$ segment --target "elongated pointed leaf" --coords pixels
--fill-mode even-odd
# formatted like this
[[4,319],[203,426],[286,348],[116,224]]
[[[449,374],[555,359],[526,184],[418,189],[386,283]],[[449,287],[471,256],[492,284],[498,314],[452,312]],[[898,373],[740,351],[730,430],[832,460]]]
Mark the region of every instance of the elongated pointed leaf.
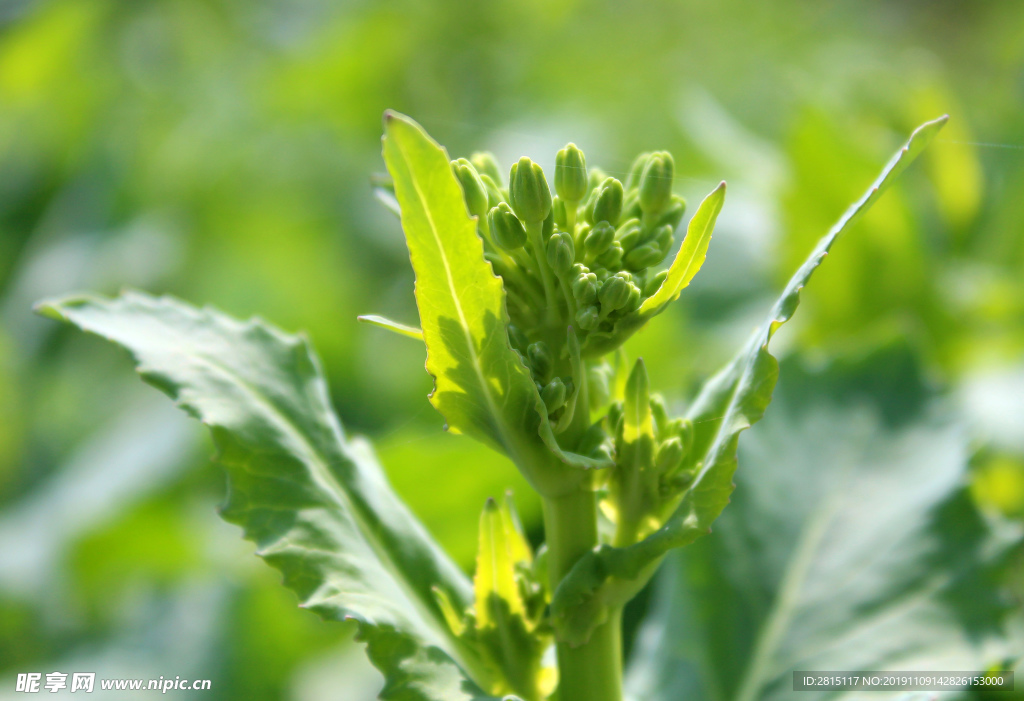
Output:
[[257,553],[282,573],[286,584],[297,593],[302,605],[331,620],[355,619],[372,661],[384,674],[387,682],[381,698],[405,701],[439,701],[480,699],[486,697],[460,668],[475,663],[449,631],[431,588],[437,588],[462,609],[472,602],[471,585],[392,492],[367,442],[347,439],[330,405],[327,386],[309,343],[256,320],[243,323],[211,310],[197,310],[175,300],[128,293],[113,300],[83,297],[41,303],[39,312],[100,336],[130,350],[142,378],[173,398],[177,405],[209,427],[218,450],[217,460],[227,472],[229,489],[221,516],[243,528],[245,537],[258,545]]
[[[890,409],[907,389],[907,378],[901,376],[878,405],[837,395],[833,380],[866,379],[877,393],[886,374],[873,360],[842,379],[834,368],[793,382],[786,366],[773,412],[743,443],[735,499],[715,525],[715,535],[668,557],[656,604],[641,634],[626,678],[634,699],[648,701],[743,701],[901,698],[901,693],[824,690],[793,693],[792,672],[806,670],[984,670],[1020,653],[1020,643],[1008,639],[1008,602],[997,587],[1009,552],[1021,543],[1021,527],[981,517],[965,488],[968,454],[964,432],[927,404],[911,408],[898,422],[882,419],[881,403]],[[968,698],[952,691],[941,698]]]
[[586,639],[593,627],[602,621],[599,615],[581,630],[573,609],[592,606],[595,600],[609,600],[611,590],[617,591],[616,598],[627,599],[636,593],[650,577],[659,562],[670,549],[684,546],[710,531],[711,525],[728,503],[733,489],[732,478],[737,466],[737,445],[740,432],[761,419],[770,401],[778,375],[778,362],[768,351],[768,345],[775,331],[792,316],[799,302],[799,294],[841,233],[874,202],[905,168],[923,151],[948,118],[942,117],[916,129],[906,144],[889,162],[868,191],[844,213],[842,217],[819,242],[809,257],[791,279],[764,322],[733,360],[707,382],[687,412],[694,425],[694,444],[683,464],[697,469],[695,479],[683,497],[680,505],[662,528],[636,544],[625,548],[602,547],[581,558],[556,591],[551,607],[557,624],[572,621],[573,630],[561,630],[562,636],[576,640]]
[[427,349],[427,370],[435,378],[435,389],[430,398],[451,429],[475,437],[509,456],[536,483],[552,480],[560,465],[552,465],[551,451],[563,461],[586,467],[602,466],[596,461],[560,452],[537,388],[521,358],[509,345],[506,329],[508,321],[503,285],[484,257],[483,243],[466,209],[460,184],[452,173],[447,153],[412,120],[390,112],[385,117],[384,159],[392,176],[416,281],[416,298]]
[[680,293],[690,282],[704,263],[716,220],[724,204],[727,183],[723,181],[702,201],[687,227],[687,232],[679,251],[669,269],[668,275],[658,290],[641,305],[639,312],[645,315],[655,315],[668,304],[679,297]]
[[400,323],[379,315],[364,315],[357,317],[358,321],[385,329],[404,336],[422,341],[423,339],[423,333],[421,329]]

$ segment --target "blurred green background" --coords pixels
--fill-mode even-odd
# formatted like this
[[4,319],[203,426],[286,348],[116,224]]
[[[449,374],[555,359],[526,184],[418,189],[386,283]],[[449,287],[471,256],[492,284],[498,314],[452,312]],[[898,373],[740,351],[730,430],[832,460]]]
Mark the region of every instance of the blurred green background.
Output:
[[521,0],[517,2],[262,0],[10,0],[0,5],[0,681],[0,698],[11,696],[16,672],[88,669],[109,677],[192,676],[214,680],[204,699],[372,699],[379,684],[345,627],[296,610],[293,596],[214,510],[224,489],[207,437],[132,374],[127,356],[31,313],[41,297],[88,289],[110,294],[131,285],[309,333],[324,362],[336,407],[348,429],[373,438],[396,488],[467,571],[473,567],[477,516],[485,498],[513,486],[529,529],[539,537],[539,509],[510,465],[467,439],[446,435],[425,398],[431,386],[419,344],[355,323],[357,313],[378,313],[415,323],[411,270],[398,222],[371,196],[370,176],[380,170],[380,116],[387,107],[412,115],[455,156],[492,149],[505,164],[526,153],[550,169],[556,150],[571,139],[610,174],[622,174],[640,150],[669,149],[677,157],[677,190],[693,204],[724,177],[730,193],[703,272],[675,307],[629,343],[630,355],[644,355],[654,384],[679,401],[745,338],[795,267],[917,123],[949,112],[951,122],[921,161],[834,250],[775,348],[813,365],[859,361],[896,343],[905,362],[879,361],[888,382],[858,388],[898,414],[921,381],[938,392],[971,432],[971,490],[985,512],[1024,516],[1024,14],[1018,1],[652,2]]

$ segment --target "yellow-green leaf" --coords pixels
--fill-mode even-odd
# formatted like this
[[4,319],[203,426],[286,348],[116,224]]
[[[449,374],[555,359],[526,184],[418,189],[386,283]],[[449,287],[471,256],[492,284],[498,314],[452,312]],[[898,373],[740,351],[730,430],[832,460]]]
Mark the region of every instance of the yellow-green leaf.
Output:
[[538,391],[522,359],[509,345],[506,329],[508,321],[503,284],[486,260],[475,221],[468,215],[460,184],[451,171],[449,155],[411,119],[391,112],[385,115],[384,158],[393,180],[416,282],[415,294],[428,355],[426,366],[436,383],[429,400],[445,418],[449,429],[471,435],[510,457],[539,491],[548,493],[573,488],[583,477],[563,469],[566,462],[582,467],[598,467],[602,463],[560,451]]
[[703,265],[717,218],[724,204],[727,183],[723,181],[702,201],[687,227],[687,232],[679,251],[669,269],[668,275],[654,295],[645,300],[639,310],[642,315],[654,315],[677,298]]

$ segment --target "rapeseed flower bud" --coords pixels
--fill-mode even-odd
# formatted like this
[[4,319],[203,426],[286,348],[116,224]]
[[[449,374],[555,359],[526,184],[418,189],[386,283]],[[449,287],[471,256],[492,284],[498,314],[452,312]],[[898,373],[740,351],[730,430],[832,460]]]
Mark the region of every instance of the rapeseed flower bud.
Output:
[[656,293],[668,275],[668,270],[663,270],[648,279],[643,288],[642,296],[645,298],[649,297]]
[[481,181],[484,185],[487,192],[488,202],[488,208],[494,208],[504,200],[504,196],[496,182],[491,176],[485,173],[480,173],[480,177]]
[[509,324],[507,327],[511,346],[522,354],[526,355],[526,350],[529,343],[528,339],[522,330],[515,325]]
[[667,224],[659,226],[656,230],[648,243],[656,245],[661,252],[663,258],[671,249],[674,239],[673,235],[674,231],[673,227]]
[[685,199],[677,195],[673,195],[668,205],[657,221],[659,225],[669,225],[674,230],[681,224],[686,208],[686,203]]
[[628,252],[639,243],[642,231],[639,220],[635,219],[630,219],[622,224],[616,231],[615,238],[620,244],[624,251]]
[[623,192],[622,184],[614,178],[609,177],[599,186],[593,209],[591,220],[594,224],[606,220],[614,225],[619,219],[622,210]]
[[577,203],[585,197],[588,183],[585,156],[574,144],[570,143],[556,154],[555,181],[555,188],[558,196],[567,203]]
[[598,296],[602,311],[606,314],[610,313],[623,307],[627,302],[630,296],[631,284],[629,280],[621,274],[617,274],[608,278],[602,285]]
[[545,380],[549,375],[552,369],[552,357],[548,346],[545,342],[541,341],[529,345],[527,349],[527,355],[530,365],[534,372],[535,377],[539,380]]
[[552,199],[545,176],[541,167],[530,159],[524,156],[511,168],[509,182],[509,201],[516,214],[527,224],[538,224],[546,220],[551,212]]
[[664,259],[665,255],[656,243],[650,242],[636,247],[629,251],[625,256],[623,260],[624,266],[630,270],[637,271],[643,270],[659,263]]
[[644,168],[651,155],[649,151],[640,154],[636,157],[631,165],[626,181],[626,189],[631,190],[639,186],[640,178]]
[[632,312],[639,308],[642,302],[642,297],[641,290],[635,283],[631,282],[629,284],[629,295],[625,304],[622,309],[627,312]]
[[606,221],[601,221],[592,228],[587,234],[584,240],[584,249],[587,258],[593,258],[598,256],[605,252],[612,244],[615,238],[616,231],[613,225]]
[[522,223],[507,203],[503,202],[491,209],[488,215],[490,230],[496,244],[506,250],[515,250],[524,246],[527,236],[525,229]]
[[481,220],[486,217],[489,209],[488,204],[488,192],[478,173],[470,161],[463,158],[451,162],[453,172],[462,186],[464,197],[469,213]]
[[600,168],[595,167],[588,170],[588,191],[592,191],[599,187],[607,177],[607,173]]
[[566,204],[557,194],[552,201],[552,214],[554,226],[559,229],[565,231],[567,227]]
[[547,408],[549,413],[553,412],[563,406],[565,402],[567,394],[567,389],[561,378],[556,377],[541,390],[541,398],[544,402]]
[[639,201],[639,195],[638,190],[634,189],[625,192],[622,209],[620,216],[621,220],[626,220],[634,218],[640,219],[643,214]]
[[579,306],[586,306],[594,303],[597,299],[599,287],[596,275],[590,272],[579,274],[572,284],[572,292],[576,301]]
[[551,236],[547,244],[547,260],[553,272],[559,276],[564,276],[572,268],[575,257],[575,250],[572,236],[566,232],[558,232]]
[[616,270],[620,267],[624,253],[622,246],[619,241],[613,241],[610,247],[600,256],[596,259],[596,263],[602,267],[609,270]]
[[486,175],[490,177],[496,184],[500,185],[501,181],[501,173],[499,164],[493,154],[489,152],[476,152],[471,155],[469,160],[473,165],[481,176]]
[[655,458],[655,468],[661,474],[669,473],[675,470],[681,462],[684,454],[684,448],[681,440],[677,437],[673,437],[662,442],[657,451]]
[[674,171],[674,162],[671,155],[667,152],[655,152],[650,155],[641,172],[639,183],[639,191],[640,205],[645,215],[657,215],[667,208],[671,200]]

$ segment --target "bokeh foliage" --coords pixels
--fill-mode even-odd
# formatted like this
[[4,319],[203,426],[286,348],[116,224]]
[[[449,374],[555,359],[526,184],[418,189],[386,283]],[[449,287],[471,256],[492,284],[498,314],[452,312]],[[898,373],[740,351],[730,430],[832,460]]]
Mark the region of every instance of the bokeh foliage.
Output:
[[[843,241],[804,297],[801,315],[778,339],[812,359],[871,358],[907,391],[861,383],[854,390],[882,400],[882,422],[897,422],[920,380],[938,389],[960,415],[972,438],[973,495],[988,509],[1024,514],[1024,130],[1024,21],[1016,3],[774,2],[428,2],[330,3],[323,0],[148,0],[137,3],[24,0],[0,8],[0,559],[0,675],[81,661],[130,676],[192,673],[214,679],[218,698],[318,698],[348,673],[347,630],[293,610],[292,597],[211,512],[224,490],[205,439],[132,378],[127,358],[30,315],[34,299],[86,288],[111,294],[127,284],[219,307],[240,318],[257,313],[289,330],[306,330],[323,358],[336,406],[348,429],[372,436],[398,490],[462,565],[472,567],[477,516],[485,498],[513,486],[527,528],[539,537],[539,509],[513,468],[471,441],[440,433],[441,419],[429,406],[421,345],[355,324],[355,314],[372,311],[415,322],[411,272],[398,223],[371,198],[369,175],[380,170],[380,115],[388,106],[412,115],[457,156],[486,147],[507,163],[525,153],[550,169],[556,148],[576,140],[593,160],[624,172],[636,151],[667,148],[677,156],[677,190],[693,203],[723,177],[731,192],[703,272],[677,306],[630,342],[628,351],[644,357],[653,381],[683,394],[743,339],[798,263],[914,124],[949,111],[951,123],[919,164]],[[896,338],[906,346],[904,363],[885,351]]]

